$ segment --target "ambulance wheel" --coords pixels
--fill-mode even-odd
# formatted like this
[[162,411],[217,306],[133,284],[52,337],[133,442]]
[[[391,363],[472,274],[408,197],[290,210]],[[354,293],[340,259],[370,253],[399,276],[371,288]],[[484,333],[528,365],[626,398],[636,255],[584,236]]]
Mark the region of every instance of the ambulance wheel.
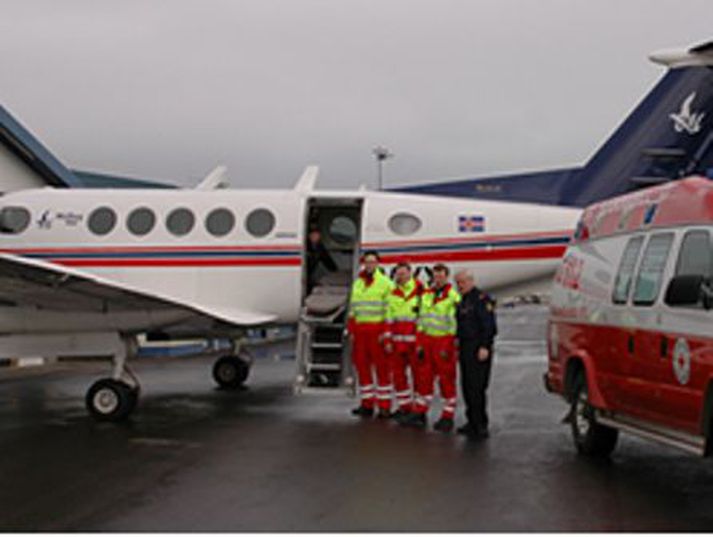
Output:
[[108,378],[104,378],[93,383],[87,392],[85,400],[86,406],[91,416],[99,421],[111,421],[115,422],[125,420],[135,408],[138,402],[138,398],[139,392],[138,388],[133,387],[124,382]]
[[234,389],[243,385],[249,376],[250,368],[250,362],[240,356],[228,355],[220,358],[216,361],[213,367],[213,377],[216,382],[221,388],[230,389]]
[[618,438],[618,430],[601,424],[597,423],[594,408],[589,404],[587,384],[584,374],[580,374],[575,381],[570,413],[572,434],[575,445],[579,454],[594,457],[607,457],[615,448]]

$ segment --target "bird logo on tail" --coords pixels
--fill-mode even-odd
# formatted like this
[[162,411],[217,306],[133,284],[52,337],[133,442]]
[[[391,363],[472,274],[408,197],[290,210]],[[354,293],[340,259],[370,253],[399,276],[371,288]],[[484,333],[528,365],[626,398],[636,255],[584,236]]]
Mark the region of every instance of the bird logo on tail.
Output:
[[691,135],[697,134],[701,130],[701,126],[705,113],[703,112],[692,112],[691,109],[693,102],[696,97],[696,92],[692,92],[682,103],[678,113],[669,114],[669,116],[673,122],[675,132],[685,132]]

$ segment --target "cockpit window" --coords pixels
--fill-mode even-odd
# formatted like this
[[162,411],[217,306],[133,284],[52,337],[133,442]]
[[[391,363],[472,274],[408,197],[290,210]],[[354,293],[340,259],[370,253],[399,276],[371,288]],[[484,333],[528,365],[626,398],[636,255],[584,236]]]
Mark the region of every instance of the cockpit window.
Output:
[[709,279],[713,274],[713,251],[709,232],[705,230],[693,230],[688,232],[684,235],[679,253],[675,274],[676,276],[687,275],[699,275]]
[[393,233],[404,236],[414,234],[421,228],[422,224],[421,220],[415,215],[408,213],[396,213],[388,220],[388,226]]
[[97,235],[106,235],[114,229],[117,219],[116,213],[110,207],[101,207],[92,211],[87,221],[87,226],[91,232]]
[[252,211],[247,217],[245,221],[245,228],[250,234],[256,237],[263,237],[269,234],[274,229],[276,221],[274,214],[267,209],[261,208]]
[[166,220],[166,228],[174,235],[179,236],[183,236],[189,233],[193,229],[195,222],[195,217],[189,209],[183,208],[178,208],[170,212]]
[[18,234],[24,231],[29,225],[31,221],[31,215],[28,209],[23,207],[9,206],[10,207],[5,207],[0,210],[0,233]]
[[233,228],[235,224],[235,217],[230,210],[223,208],[218,208],[210,212],[205,221],[205,226],[208,232],[212,235],[219,237],[227,235]]
[[156,219],[155,215],[152,210],[145,208],[139,208],[132,211],[127,218],[127,227],[132,234],[142,236],[148,234],[154,227]]

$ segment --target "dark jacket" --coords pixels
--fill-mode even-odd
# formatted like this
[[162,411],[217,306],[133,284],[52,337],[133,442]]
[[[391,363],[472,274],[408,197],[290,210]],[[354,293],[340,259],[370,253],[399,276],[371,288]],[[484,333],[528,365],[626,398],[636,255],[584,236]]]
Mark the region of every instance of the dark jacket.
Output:
[[494,310],[494,300],[486,293],[474,287],[472,290],[463,295],[457,310],[457,336],[461,342],[476,343],[478,347],[491,347],[497,332],[497,325]]
[[307,258],[308,272],[313,273],[320,262],[326,270],[333,272],[337,270],[337,266],[329,253],[323,244],[320,242],[315,245],[311,243],[308,243],[307,248]]

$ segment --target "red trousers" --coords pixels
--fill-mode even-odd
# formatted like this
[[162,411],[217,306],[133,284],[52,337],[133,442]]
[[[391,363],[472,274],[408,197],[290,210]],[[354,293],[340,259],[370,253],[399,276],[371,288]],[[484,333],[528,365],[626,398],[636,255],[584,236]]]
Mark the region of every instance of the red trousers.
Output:
[[[354,324],[353,331],[354,339],[352,351],[352,360],[358,379],[361,405],[368,408],[373,408],[376,402],[381,409],[390,410],[391,404],[391,395],[392,387],[390,383],[390,371],[388,359],[383,350],[381,339],[384,331],[383,325],[374,323]],[[376,386],[373,380],[376,376]]]
[[411,378],[416,377],[413,373],[417,365],[416,346],[415,342],[395,342],[393,345],[393,350],[390,355],[391,376],[394,389],[397,408],[405,412],[411,412],[413,403],[412,400],[413,396],[409,376],[409,368],[411,371]]
[[423,356],[416,361],[417,365],[415,369],[415,380],[416,402],[414,406],[414,412],[423,414],[427,412],[433,399],[434,389],[434,382],[438,380],[440,393],[444,403],[441,417],[453,419],[455,413],[457,397],[456,380],[457,362],[455,344],[455,338],[451,336],[422,336]]

